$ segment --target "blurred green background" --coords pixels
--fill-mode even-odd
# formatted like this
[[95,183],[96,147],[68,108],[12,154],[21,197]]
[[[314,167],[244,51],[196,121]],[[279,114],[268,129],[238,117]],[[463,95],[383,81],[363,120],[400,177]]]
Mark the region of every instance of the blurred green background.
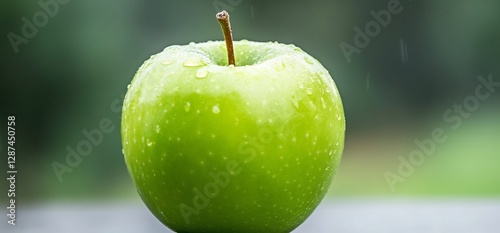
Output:
[[[17,188],[18,199],[35,202],[62,200],[100,199],[119,200],[138,199],[123,160],[120,137],[120,112],[116,111],[135,72],[145,59],[170,45],[223,39],[214,14],[224,5],[231,15],[234,36],[236,40],[275,41],[295,44],[319,60],[331,72],[343,99],[347,122],[346,142],[343,159],[330,190],[330,196],[421,196],[469,197],[500,196],[500,86],[455,128],[443,118],[443,114],[475,93],[481,75],[500,82],[500,2],[488,0],[424,1],[401,1],[402,13],[392,15],[391,19],[360,53],[353,53],[349,63],[340,46],[342,42],[353,45],[357,26],[364,31],[365,25],[375,20],[369,11],[386,10],[388,1],[351,0],[283,1],[219,0],[133,1],[69,0],[67,4],[58,4],[58,8],[38,30],[36,34],[19,45],[17,54],[8,36],[11,32],[21,36],[25,17],[32,22],[35,15],[44,9],[35,1],[2,1],[0,5],[1,31],[3,35],[0,45],[0,118],[5,126],[8,114],[16,116],[16,139],[18,175]],[[115,126],[80,164],[58,179],[52,167],[53,162],[65,163],[68,147],[75,148],[80,141],[86,139],[81,130],[94,130],[105,117]],[[413,150],[419,150],[414,141],[429,139],[435,128],[443,129],[447,138],[445,142],[437,144],[434,152],[391,190],[384,176],[388,171],[397,174],[401,158],[408,159]],[[0,172],[6,173],[6,129],[4,125],[0,135],[3,163]],[[7,190],[2,181],[2,190]]]

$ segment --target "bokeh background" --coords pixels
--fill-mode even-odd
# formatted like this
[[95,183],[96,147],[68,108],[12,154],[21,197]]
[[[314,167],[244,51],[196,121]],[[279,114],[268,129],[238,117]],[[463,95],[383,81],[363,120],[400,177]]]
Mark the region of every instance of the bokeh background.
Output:
[[[78,202],[140,202],[127,171],[121,151],[120,130],[120,112],[116,111],[136,70],[150,56],[171,45],[222,39],[220,28],[213,15],[222,8],[230,12],[235,40],[276,41],[295,44],[319,60],[331,72],[343,99],[347,123],[345,152],[327,198],[358,197],[407,198],[500,198],[500,86],[464,118],[460,126],[455,129],[443,118],[443,114],[475,93],[481,76],[500,82],[500,2],[491,0],[419,1],[401,0],[402,13],[392,15],[391,19],[360,53],[353,53],[348,60],[341,49],[341,43],[354,44],[355,26],[364,30],[366,24],[375,20],[369,11],[387,10],[388,1],[353,0],[278,1],[225,0],[122,1],[74,0],[58,3],[58,8],[27,42],[19,44],[17,54],[9,38],[9,32],[22,36],[23,16],[33,23],[33,16],[43,9],[37,1],[7,1],[0,2],[1,33],[0,48],[0,118],[5,126],[1,127],[0,144],[2,158],[1,173],[6,174],[6,120],[9,115],[16,116],[17,182],[17,201],[24,207],[41,203]],[[64,163],[68,147],[75,148],[80,141],[86,139],[81,130],[94,130],[105,117],[116,127],[69,173],[65,173],[62,180],[58,179],[52,167],[53,162]],[[447,138],[445,142],[436,144],[436,150],[391,190],[384,174],[391,172],[397,174],[401,158],[408,159],[411,152],[418,149],[414,141],[429,139],[436,128],[444,129]],[[2,178],[0,200],[7,201],[7,184]]]

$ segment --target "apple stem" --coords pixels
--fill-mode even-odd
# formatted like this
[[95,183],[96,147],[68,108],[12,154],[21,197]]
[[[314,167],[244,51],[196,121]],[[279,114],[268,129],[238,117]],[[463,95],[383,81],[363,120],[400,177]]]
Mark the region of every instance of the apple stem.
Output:
[[216,14],[216,17],[218,21],[221,26],[226,44],[227,51],[228,57],[228,61],[229,65],[235,65],[234,49],[233,44],[232,32],[231,29],[228,12],[224,11],[223,11]]

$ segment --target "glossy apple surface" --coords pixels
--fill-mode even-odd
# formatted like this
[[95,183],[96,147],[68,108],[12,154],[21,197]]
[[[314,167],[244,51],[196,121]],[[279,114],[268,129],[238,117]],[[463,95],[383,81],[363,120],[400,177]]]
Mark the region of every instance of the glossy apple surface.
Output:
[[210,42],[180,46],[171,46],[147,60],[139,69],[129,87],[124,101],[122,121],[122,140],[126,164],[141,197],[147,206],[160,221],[176,232],[289,232],[302,223],[319,204],[328,189],[341,158],[344,143],[345,125],[343,106],[337,89],[327,70],[315,59],[296,46],[267,42],[234,41],[236,66],[227,66],[225,42]]

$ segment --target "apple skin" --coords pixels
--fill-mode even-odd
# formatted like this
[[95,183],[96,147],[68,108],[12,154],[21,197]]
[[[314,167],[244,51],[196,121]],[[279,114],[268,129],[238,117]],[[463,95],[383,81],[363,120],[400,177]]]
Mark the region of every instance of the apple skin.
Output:
[[227,55],[224,41],[219,41],[168,47],[145,62],[140,68],[129,86],[124,102],[122,116],[122,142],[126,164],[139,194],[150,211],[165,225],[176,232],[290,232],[302,223],[319,204],[329,188],[343,151],[345,130],[344,112],[339,93],[328,71],[315,59],[296,46],[269,42],[254,42],[243,40],[234,42],[236,66],[227,66]]

